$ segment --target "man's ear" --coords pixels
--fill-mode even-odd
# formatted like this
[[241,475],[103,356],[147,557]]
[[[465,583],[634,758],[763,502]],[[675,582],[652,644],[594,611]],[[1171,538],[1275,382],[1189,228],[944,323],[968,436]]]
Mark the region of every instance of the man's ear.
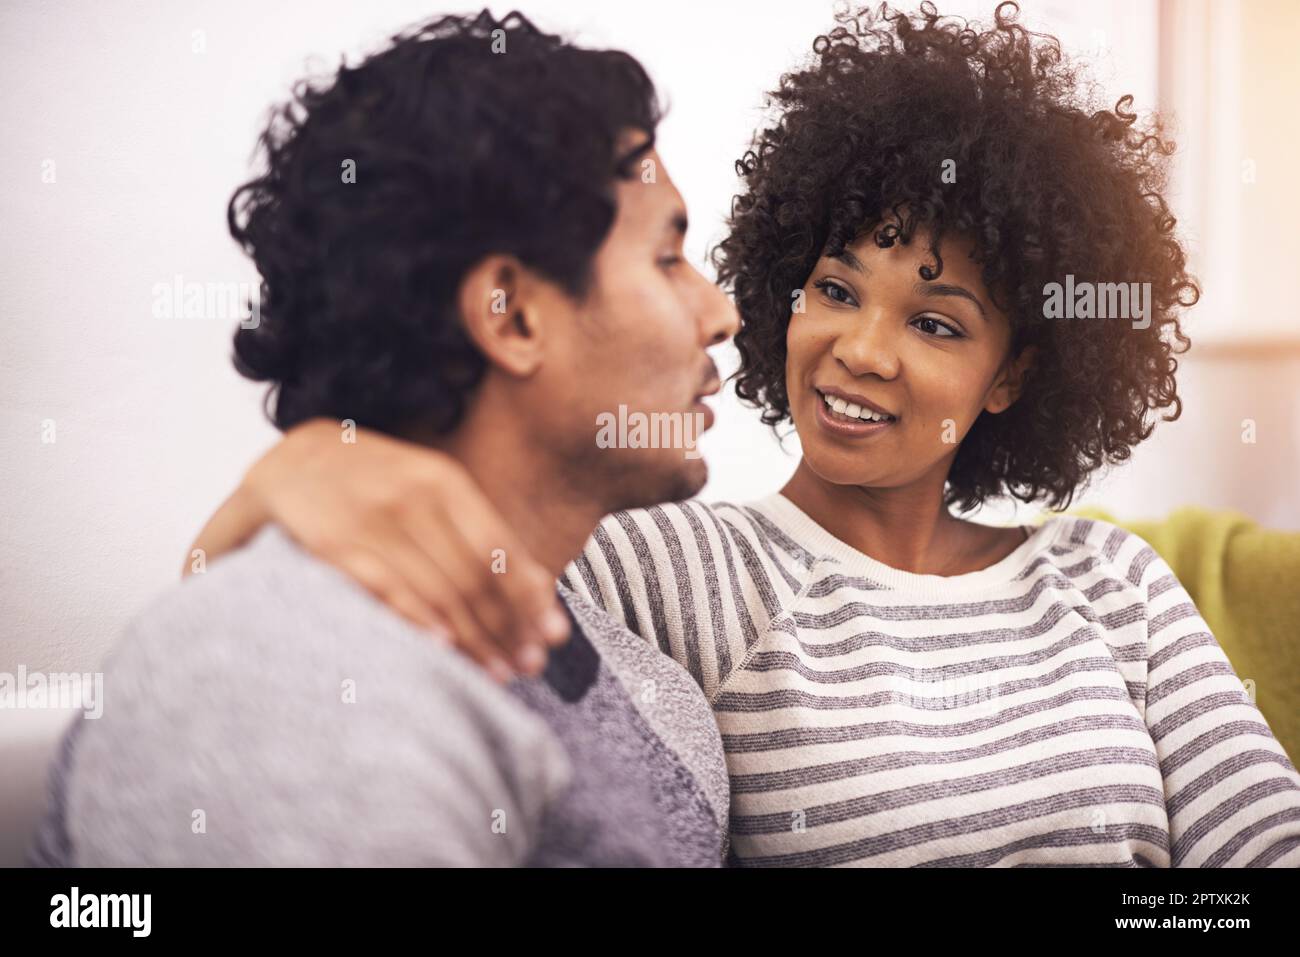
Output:
[[1031,345],[1023,348],[1017,356],[1004,362],[1001,374],[987,398],[984,409],[990,413],[997,414],[1004,411],[1017,401],[1022,390],[1025,377],[1034,364],[1038,347]]
[[530,377],[541,364],[545,296],[542,281],[514,257],[506,255],[490,255],[477,262],[462,278],[458,295],[458,307],[461,321],[467,334],[489,362],[508,374],[520,377]]

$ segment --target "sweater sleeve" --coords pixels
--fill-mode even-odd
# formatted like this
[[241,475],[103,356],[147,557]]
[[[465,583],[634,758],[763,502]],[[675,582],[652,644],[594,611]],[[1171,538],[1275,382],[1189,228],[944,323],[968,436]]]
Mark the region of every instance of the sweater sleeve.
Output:
[[1163,520],[1119,522],[1094,507],[1080,510],[1133,531],[1165,559],[1191,597],[1237,672],[1243,675],[1272,674],[1272,680],[1258,682],[1254,699],[1294,764],[1300,760],[1300,643],[1293,641],[1300,615],[1300,591],[1293,586],[1300,577],[1300,532],[1269,529],[1239,513],[1188,506],[1177,509]]
[[1145,696],[1145,720],[1156,749],[1163,781],[1170,832],[1172,867],[1300,867],[1300,777],[1189,596],[1168,565],[1148,546],[1138,554],[1129,579],[1138,581],[1147,605],[1147,680]]
[[437,646],[333,569],[310,559],[273,528],[246,550],[233,554],[207,574],[175,587],[134,621],[104,668],[111,698],[100,719],[83,721],[64,760],[61,831],[72,863],[82,866],[503,866],[524,863],[536,844],[547,806],[561,794],[571,775],[567,755],[544,722],[453,650]]
[[692,501],[613,513],[600,524],[580,555],[565,571],[564,583],[680,663],[702,688],[711,704],[726,678],[743,663],[752,648],[800,585],[795,575],[788,570],[761,515],[743,507],[710,505]]

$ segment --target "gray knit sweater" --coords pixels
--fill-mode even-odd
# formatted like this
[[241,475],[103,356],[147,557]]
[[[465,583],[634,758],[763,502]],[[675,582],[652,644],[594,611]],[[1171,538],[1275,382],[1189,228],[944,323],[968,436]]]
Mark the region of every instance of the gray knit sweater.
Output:
[[679,665],[567,590],[561,591],[576,627],[540,678],[521,678],[502,689],[458,653],[439,646],[335,570],[302,552],[278,527],[268,527],[244,548],[168,592],[135,620],[106,661],[103,717],[74,722],[51,773],[51,811],[32,852],[33,863],[57,865],[476,865],[719,866],[726,852],[728,785],[719,732],[700,689]]

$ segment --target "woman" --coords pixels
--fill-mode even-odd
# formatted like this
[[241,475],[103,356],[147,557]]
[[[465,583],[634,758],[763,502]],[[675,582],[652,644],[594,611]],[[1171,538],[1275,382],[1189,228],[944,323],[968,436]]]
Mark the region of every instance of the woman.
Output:
[[[1188,347],[1177,314],[1198,297],[1159,188],[1170,143],[1137,127],[1126,97],[1113,111],[1083,112],[1074,71],[1053,40],[1026,33],[1003,5],[987,33],[943,21],[927,3],[919,16],[852,14],[814,44],[815,61],[785,76],[773,97],[779,114],[738,165],[745,182],[715,262],[743,317],[737,390],[772,425],[793,421],[804,455],[782,492],[747,505],[686,503],[610,515],[563,579],[684,665],[704,689],[723,735],[731,781],[733,852],[743,865],[1300,865],[1300,779],[1170,568],[1140,539],[1108,524],[1057,515],[1036,528],[992,528],[953,515],[999,495],[1063,508],[1098,467],[1123,460],[1151,431],[1150,412],[1179,416],[1175,353]],[[368,454],[306,431],[275,449],[195,544],[215,554],[271,517],[329,558],[326,540],[393,557],[394,510],[326,503],[412,497],[411,474],[434,453],[386,440]],[[408,555],[364,583],[391,597],[422,577]],[[1081,292],[1069,314],[1107,317],[1063,319],[1048,299],[1053,283]],[[490,544],[490,532],[449,516],[445,532]],[[436,485],[416,482],[414,495],[440,502]]]

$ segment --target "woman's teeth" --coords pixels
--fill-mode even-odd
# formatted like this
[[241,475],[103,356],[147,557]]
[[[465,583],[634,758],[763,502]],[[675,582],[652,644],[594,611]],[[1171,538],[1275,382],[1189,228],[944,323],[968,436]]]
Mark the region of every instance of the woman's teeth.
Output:
[[878,422],[893,421],[893,416],[878,413],[837,397],[821,394],[825,404],[834,411],[863,421]]

